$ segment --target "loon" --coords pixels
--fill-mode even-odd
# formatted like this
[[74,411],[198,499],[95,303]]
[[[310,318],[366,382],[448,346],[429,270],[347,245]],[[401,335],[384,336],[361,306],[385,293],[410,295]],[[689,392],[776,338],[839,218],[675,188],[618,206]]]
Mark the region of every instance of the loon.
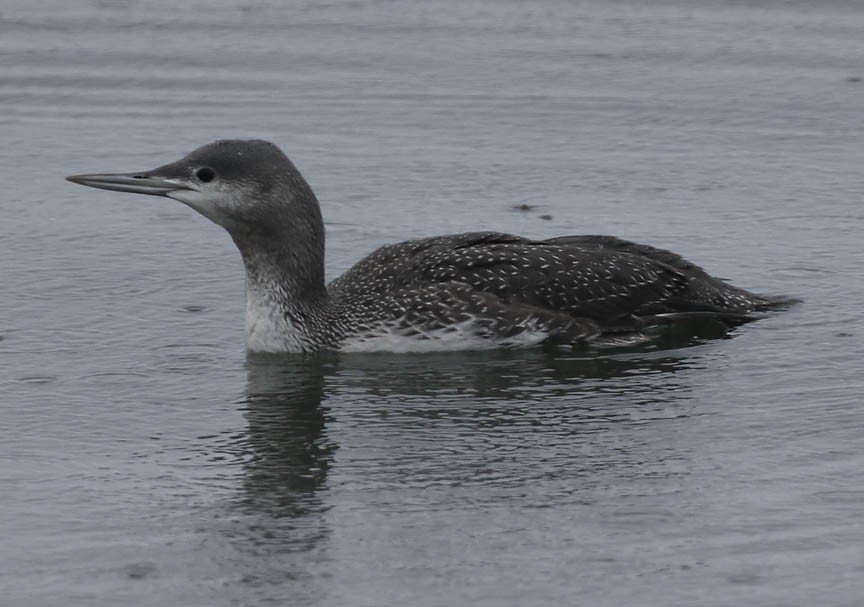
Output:
[[646,328],[693,318],[713,318],[732,325],[753,319],[752,312],[774,307],[789,300],[751,293],[712,276],[675,253],[611,236],[567,236],[537,240],[491,231],[462,233],[411,240],[379,248],[326,286],[324,276],[324,226],[316,195],[288,157],[274,144],[261,140],[221,140],[202,146],[179,160],[146,172],[74,175],[68,181],[95,188],[168,197],[182,202],[227,230],[240,252],[245,269],[246,312],[246,345],[249,351],[281,352],[348,351],[385,351],[398,352],[525,347],[543,343],[583,345],[641,335]]

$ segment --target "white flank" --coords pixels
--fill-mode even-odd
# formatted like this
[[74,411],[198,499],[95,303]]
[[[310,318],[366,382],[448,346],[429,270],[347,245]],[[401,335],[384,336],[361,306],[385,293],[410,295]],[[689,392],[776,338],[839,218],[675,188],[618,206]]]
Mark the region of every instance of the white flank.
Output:
[[543,341],[549,334],[536,326],[526,326],[525,330],[509,338],[494,338],[478,334],[474,319],[469,319],[444,329],[438,329],[422,332],[422,335],[406,335],[407,330],[405,323],[399,321],[388,323],[383,323],[366,335],[352,337],[344,341],[339,350],[345,352],[385,352],[404,353],[437,352],[530,347]]

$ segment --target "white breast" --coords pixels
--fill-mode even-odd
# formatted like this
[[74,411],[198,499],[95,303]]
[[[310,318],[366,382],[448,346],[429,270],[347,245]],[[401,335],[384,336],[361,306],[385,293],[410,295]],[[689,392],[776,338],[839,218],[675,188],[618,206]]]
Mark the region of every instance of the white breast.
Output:
[[306,350],[305,333],[300,330],[287,318],[284,308],[275,301],[271,290],[258,288],[247,283],[245,324],[246,328],[246,346],[248,350],[259,352],[301,352]]

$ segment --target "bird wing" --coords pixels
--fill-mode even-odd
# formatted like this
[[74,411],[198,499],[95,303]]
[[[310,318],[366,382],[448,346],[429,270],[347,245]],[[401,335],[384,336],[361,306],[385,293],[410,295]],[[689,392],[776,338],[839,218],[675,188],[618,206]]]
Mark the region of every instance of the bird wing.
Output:
[[789,302],[782,298],[771,298],[751,293],[709,275],[700,267],[672,252],[610,236],[567,236],[537,241],[499,232],[470,232],[408,241],[379,248],[329,285],[328,290],[334,299],[349,307],[372,305],[383,298],[440,284],[459,285],[481,294],[492,294],[501,305],[522,306],[593,320],[606,327],[622,329],[661,317],[668,321],[690,316],[711,315],[732,320],[745,320],[752,311]]
[[[543,333],[540,339],[563,343],[574,343],[594,338],[602,332],[599,326],[593,319],[575,317],[564,312],[542,308],[517,302],[506,301],[487,291],[477,289],[463,282],[437,282],[405,288],[396,291],[384,300],[385,306],[383,316],[391,321],[398,321],[419,335],[429,332],[445,332],[459,330],[460,325],[470,322],[470,332],[478,337],[498,339],[503,347],[524,344],[521,338],[532,333]],[[411,335],[410,331],[403,331],[402,335]]]
[[649,258],[658,261],[674,268],[689,278],[713,278],[702,268],[671,251],[631,241],[614,236],[602,235],[571,235],[552,238],[544,240],[545,243],[579,247],[589,249],[603,249],[631,254]]
[[687,282],[686,288],[682,289],[665,301],[644,306],[638,313],[643,314],[674,312],[699,311],[746,315],[755,310],[762,310],[795,301],[785,297],[774,297],[757,294],[735,286],[723,279],[712,276],[701,267],[670,251],[630,241],[613,236],[597,235],[580,235],[553,238],[543,241],[548,243],[589,249],[622,252],[654,260],[671,267],[683,275]]
[[663,301],[685,287],[686,279],[672,267],[652,258],[625,252],[562,242],[534,241],[505,234],[483,232],[455,235],[426,247],[414,256],[411,269],[401,277],[402,284],[457,282],[466,284],[479,291],[491,293],[504,302],[528,305],[594,319],[601,322],[611,322],[630,315],[647,303]]
[[343,274],[328,285],[328,290],[332,296],[345,297],[380,297],[405,286],[411,276],[417,277],[416,265],[434,251],[443,251],[467,246],[497,243],[510,243],[521,242],[525,239],[512,235],[494,232],[472,232],[460,234],[445,235],[405,241],[380,247],[358,262]]

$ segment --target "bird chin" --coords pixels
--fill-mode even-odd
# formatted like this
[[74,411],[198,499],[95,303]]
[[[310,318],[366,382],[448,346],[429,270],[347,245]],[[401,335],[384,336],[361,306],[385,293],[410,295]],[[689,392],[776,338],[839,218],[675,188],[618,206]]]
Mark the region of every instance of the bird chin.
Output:
[[224,226],[226,218],[216,203],[216,197],[206,193],[194,190],[186,189],[178,189],[167,193],[166,196],[181,202],[195,210],[215,223]]

